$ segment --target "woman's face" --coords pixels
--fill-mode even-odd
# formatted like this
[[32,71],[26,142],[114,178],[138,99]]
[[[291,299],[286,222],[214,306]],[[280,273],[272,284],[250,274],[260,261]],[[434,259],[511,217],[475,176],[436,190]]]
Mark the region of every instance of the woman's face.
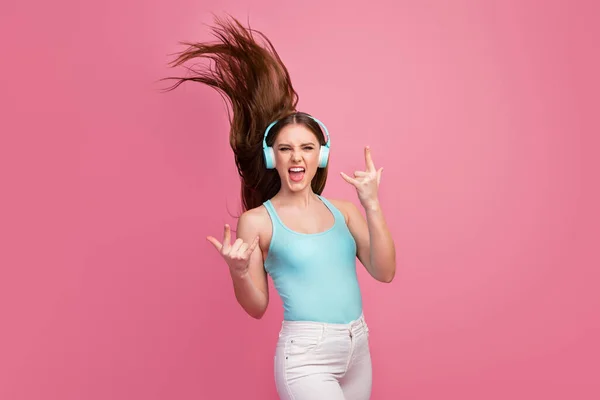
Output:
[[299,191],[309,186],[318,169],[320,145],[316,135],[304,125],[296,124],[284,126],[278,134],[273,144],[273,148],[276,162],[275,167],[279,174],[281,179],[282,187],[286,187],[292,191]]

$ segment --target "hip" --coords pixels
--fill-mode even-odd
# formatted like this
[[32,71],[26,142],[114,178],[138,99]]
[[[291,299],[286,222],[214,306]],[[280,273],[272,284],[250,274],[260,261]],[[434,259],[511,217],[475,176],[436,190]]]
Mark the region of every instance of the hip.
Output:
[[280,360],[287,370],[309,367],[315,369],[323,369],[333,373],[343,375],[354,359],[367,356],[369,352],[369,328],[362,313],[358,319],[346,324],[342,324],[306,321],[295,321],[283,320],[276,345],[275,358]]

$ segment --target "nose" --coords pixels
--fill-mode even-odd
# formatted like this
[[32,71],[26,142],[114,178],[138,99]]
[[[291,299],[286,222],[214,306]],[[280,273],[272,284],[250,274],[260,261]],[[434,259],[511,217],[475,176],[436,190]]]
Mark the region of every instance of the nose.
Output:
[[295,161],[301,161],[301,155],[299,151],[293,151],[292,154],[292,160]]

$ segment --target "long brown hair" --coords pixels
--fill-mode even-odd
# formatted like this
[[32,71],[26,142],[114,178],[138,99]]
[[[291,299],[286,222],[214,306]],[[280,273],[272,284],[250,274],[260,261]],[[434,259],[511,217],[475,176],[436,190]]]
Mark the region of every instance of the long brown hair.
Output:
[[[262,33],[250,28],[245,28],[236,18],[230,17],[228,21],[216,18],[216,25],[211,29],[218,41],[211,43],[197,43],[183,42],[187,47],[170,63],[174,68],[194,59],[204,59],[214,63],[201,69],[191,67],[187,68],[191,76],[164,78],[177,80],[174,84],[165,90],[173,90],[186,81],[200,82],[215,88],[232,108],[227,110],[230,122],[230,145],[234,153],[236,165],[241,179],[241,191],[242,207],[244,211],[260,206],[265,201],[271,198],[280,190],[281,180],[276,170],[266,169],[262,144],[265,130],[270,123],[278,121],[270,131],[266,141],[269,146],[273,144],[278,132],[285,126],[291,124],[303,124],[315,134],[322,146],[326,142],[320,126],[308,114],[296,111],[298,96],[292,85],[289,73],[269,39]],[[312,190],[319,195],[323,192],[327,177],[327,168],[319,168],[311,183]],[[256,41],[255,35],[263,42]]]

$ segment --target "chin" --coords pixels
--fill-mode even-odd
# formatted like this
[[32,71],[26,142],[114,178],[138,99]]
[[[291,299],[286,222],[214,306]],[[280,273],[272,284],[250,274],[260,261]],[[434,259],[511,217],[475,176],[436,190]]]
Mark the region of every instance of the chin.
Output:
[[309,186],[309,182],[304,181],[304,180],[300,182],[296,182],[288,180],[288,184],[287,185],[290,191],[294,192],[298,192],[302,191],[308,187]]
[[305,190],[311,186],[311,182],[312,178],[308,177],[303,177],[305,178],[298,182],[291,180],[287,175],[286,180],[288,188],[291,192],[301,192]]

